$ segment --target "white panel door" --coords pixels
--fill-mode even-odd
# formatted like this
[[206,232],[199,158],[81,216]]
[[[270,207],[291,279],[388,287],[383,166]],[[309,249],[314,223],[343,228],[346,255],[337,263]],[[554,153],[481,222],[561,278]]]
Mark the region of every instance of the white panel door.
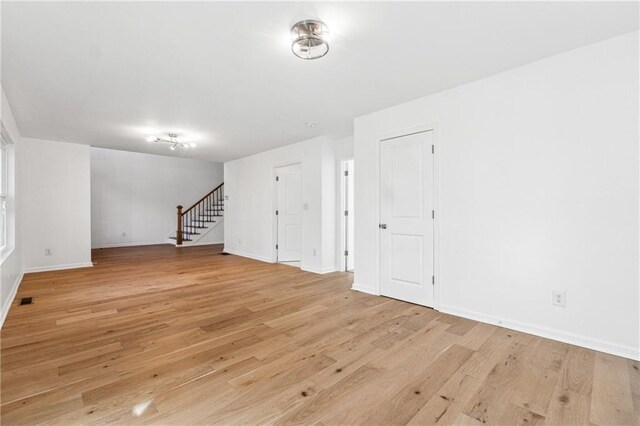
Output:
[[434,260],[434,222],[432,216],[434,193],[434,167],[432,150],[433,132],[428,131],[382,141],[380,149],[381,206],[380,242],[381,294],[391,297],[426,306],[433,307],[433,288],[432,281]]
[[277,194],[277,219],[278,239],[277,244],[278,248],[277,253],[277,257],[278,261],[300,261],[302,248],[302,181],[300,165],[292,165],[276,169],[277,181],[276,180]]

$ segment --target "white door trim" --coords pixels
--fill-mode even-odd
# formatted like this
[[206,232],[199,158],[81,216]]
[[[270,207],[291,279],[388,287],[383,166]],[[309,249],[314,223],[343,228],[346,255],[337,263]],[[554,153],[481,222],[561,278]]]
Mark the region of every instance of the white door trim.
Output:
[[[338,216],[339,232],[339,237],[338,270],[342,272],[347,271],[348,266],[348,262],[344,253],[348,248],[347,246],[348,230],[347,224],[348,220],[343,213],[348,209],[348,194],[347,183],[348,179],[354,179],[354,172],[348,178],[344,175],[347,170],[347,163],[351,161],[355,164],[353,157],[347,157],[339,159],[340,166],[339,185],[339,193],[340,203]],[[349,213],[353,218],[353,205],[349,212]],[[354,250],[348,255],[350,256],[354,256]],[[352,270],[348,272],[354,272]]]
[[346,260],[343,252],[346,250],[345,237],[346,232],[344,212],[346,210],[345,189],[345,171],[347,170],[346,163],[349,159],[339,159],[340,164],[339,179],[339,192],[340,204],[338,217],[339,231],[340,229],[339,236],[338,270],[342,272],[346,271]]
[[[376,189],[375,193],[377,208],[377,221],[375,231],[379,233],[376,242],[376,259],[380,260],[381,252],[379,230],[377,227],[381,220],[381,199],[380,194],[381,190],[380,155],[381,143],[386,140],[393,139],[413,134],[433,131],[434,157],[434,208],[435,212],[434,225],[434,248],[433,246],[434,260],[433,265],[435,278],[433,308],[439,311],[440,305],[440,300],[439,296],[441,287],[442,279],[440,264],[440,255],[439,234],[441,216],[440,201],[440,187],[439,156],[440,148],[438,126],[436,122],[433,122],[417,126],[385,133],[379,136],[375,148],[375,153],[377,161],[376,176]],[[379,264],[376,271],[377,279],[375,285],[375,294],[381,295],[381,276]]]

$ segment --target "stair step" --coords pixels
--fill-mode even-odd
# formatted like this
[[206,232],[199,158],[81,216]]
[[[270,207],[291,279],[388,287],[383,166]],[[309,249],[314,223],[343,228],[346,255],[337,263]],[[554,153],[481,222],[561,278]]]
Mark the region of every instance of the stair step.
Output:
[[[183,242],[186,241],[192,241],[191,239],[183,238]],[[177,237],[169,237],[169,239],[176,240],[177,240]]]

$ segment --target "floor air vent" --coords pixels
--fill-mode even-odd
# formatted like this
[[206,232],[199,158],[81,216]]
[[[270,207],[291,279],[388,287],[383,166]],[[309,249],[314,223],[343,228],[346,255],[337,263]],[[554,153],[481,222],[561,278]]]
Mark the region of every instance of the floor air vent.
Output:
[[227,256],[225,255],[230,255],[230,253],[225,252],[221,252],[220,255]]
[[23,297],[25,298],[21,298],[20,301],[19,305],[28,305],[33,304],[33,297]]

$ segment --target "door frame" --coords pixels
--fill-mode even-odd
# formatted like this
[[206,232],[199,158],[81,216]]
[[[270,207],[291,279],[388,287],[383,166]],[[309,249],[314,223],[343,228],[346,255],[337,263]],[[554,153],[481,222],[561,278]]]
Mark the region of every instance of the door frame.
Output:
[[[348,219],[345,217],[344,212],[347,208],[347,198],[348,192],[347,185],[347,180],[345,174],[347,162],[352,161],[355,169],[355,162],[353,157],[339,158],[340,165],[339,188],[339,193],[340,201],[338,218],[339,228],[339,255],[338,270],[342,272],[354,272],[352,271],[347,271],[347,260],[343,253],[347,250],[347,245],[348,231],[346,223]],[[349,215],[353,215],[353,211],[349,211]],[[353,174],[347,177],[353,179]],[[354,254],[350,252],[349,256],[354,256]]]
[[[304,201],[304,173],[303,162],[300,160],[295,160],[274,164],[273,163],[271,173],[272,189],[272,193],[271,197],[272,201],[271,211],[272,221],[272,250],[271,263],[278,263],[278,249],[276,249],[276,244],[278,244],[278,218],[275,213],[278,207],[278,200],[277,183],[276,179],[277,175],[277,169],[284,167],[298,165],[300,166],[302,192]],[[305,227],[305,214],[303,213],[302,218],[301,245],[302,249],[301,262],[304,255]]]
[[[440,306],[440,291],[442,279],[440,264],[440,246],[439,242],[441,214],[440,203],[440,180],[439,157],[440,150],[438,126],[436,122],[432,122],[408,128],[393,131],[382,134],[378,137],[375,146],[377,162],[376,173],[376,190],[375,194],[377,207],[377,224],[381,223],[381,214],[382,202],[380,194],[381,188],[381,144],[385,141],[418,133],[433,132],[434,158],[433,171],[434,175],[433,186],[434,198],[433,202],[435,214],[434,222],[433,271],[435,279],[433,286],[433,309],[439,310]],[[382,275],[380,271],[381,251],[381,237],[380,230],[377,228],[378,236],[376,240],[377,279],[375,290],[377,295],[381,295],[381,287]]]

